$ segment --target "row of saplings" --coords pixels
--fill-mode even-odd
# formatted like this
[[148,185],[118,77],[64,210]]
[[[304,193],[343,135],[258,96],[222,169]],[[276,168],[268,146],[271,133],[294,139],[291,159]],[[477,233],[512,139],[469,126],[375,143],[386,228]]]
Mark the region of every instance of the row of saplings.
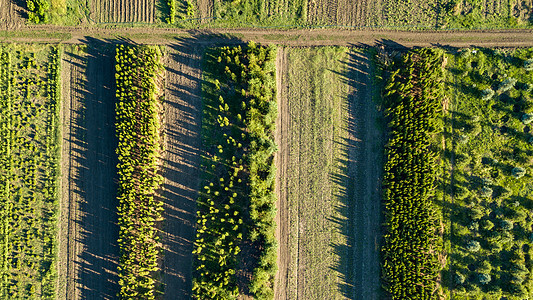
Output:
[[159,157],[161,152],[159,115],[160,111],[160,79],[163,69],[160,63],[161,53],[158,47],[144,46],[116,45],[116,131],[118,139],[118,190],[119,238],[118,242],[120,249],[119,273],[120,297],[124,299],[156,299],[156,275],[160,250],[157,232],[156,223],[161,220],[162,203],[153,198],[156,190],[162,181],[162,177],[158,173]]
[[[204,167],[208,176],[198,203],[197,233],[195,243],[195,268],[193,283],[193,296],[198,299],[236,299],[243,291],[243,285],[247,285],[250,292],[256,299],[272,299],[274,278],[276,267],[276,242],[274,238],[274,224],[275,208],[273,155],[276,149],[273,137],[276,112],[274,68],[275,48],[259,47],[251,43],[245,47],[225,47],[210,50],[207,55],[207,65],[204,71],[209,82],[204,84],[204,144],[207,151]],[[237,273],[249,273],[251,280],[245,274],[237,278]]]
[[402,300],[407,299],[433,299],[436,288],[436,284],[440,271],[438,256],[442,246],[442,236],[438,233],[439,217],[434,202],[434,189],[436,174],[438,153],[432,143],[434,135],[442,124],[438,123],[442,108],[441,101],[443,94],[443,73],[442,69],[443,55],[442,51],[430,49],[422,49],[407,53],[390,67],[391,76],[385,88],[385,104],[390,136],[386,151],[387,160],[384,167],[385,172],[383,182],[385,214],[385,224],[384,241],[382,249],[382,269],[384,288],[392,299]]

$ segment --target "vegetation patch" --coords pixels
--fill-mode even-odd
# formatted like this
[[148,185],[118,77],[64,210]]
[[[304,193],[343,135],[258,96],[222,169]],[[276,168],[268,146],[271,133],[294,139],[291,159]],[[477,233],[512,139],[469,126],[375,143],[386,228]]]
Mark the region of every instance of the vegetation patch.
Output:
[[533,163],[533,133],[531,129],[530,116],[533,111],[533,74],[529,67],[529,63],[533,57],[533,49],[507,50],[463,49],[455,56],[450,56],[453,81],[449,83],[454,87],[453,122],[449,124],[452,142],[453,184],[449,191],[453,198],[450,211],[451,219],[451,260],[446,274],[455,299],[526,299],[533,291],[533,265],[531,243],[533,239],[533,200],[533,183],[531,175]]
[[198,202],[197,232],[194,253],[195,257],[193,287],[194,297],[198,299],[235,299],[247,289],[258,299],[272,299],[274,278],[276,270],[277,245],[274,235],[275,200],[274,187],[275,171],[273,163],[273,155],[277,148],[274,142],[273,134],[277,111],[275,77],[275,48],[258,46],[251,42],[245,47],[227,47],[211,49],[206,53],[204,73],[205,81],[203,86],[204,108],[203,127],[204,151],[203,166],[205,177],[205,183]]
[[442,98],[444,94],[443,75],[443,51],[429,49],[410,51],[391,66],[391,76],[385,88],[385,115],[388,120],[389,134],[389,141],[386,147],[387,160],[384,167],[383,196],[385,211],[385,229],[382,251],[382,273],[385,289],[392,299],[431,299],[436,297],[437,280],[441,267],[438,257],[442,247],[442,237],[439,231],[440,214],[435,203],[435,189],[437,176],[438,158],[440,153],[434,141],[436,133],[442,132]]
[[0,298],[5,299],[55,299],[56,271],[56,227],[58,204],[59,118],[60,96],[60,70],[61,50],[57,47],[20,45],[5,45],[0,48],[0,161],[1,168],[0,209],[1,220],[0,225]]
[[116,45],[116,128],[118,140],[118,199],[120,260],[119,265],[119,283],[121,288],[119,296],[123,299],[155,299],[156,293],[155,275],[158,270],[158,260],[161,248],[157,232],[157,222],[161,221],[162,202],[153,198],[163,179],[158,171],[161,152],[160,135],[160,103],[163,67],[160,63],[161,53],[158,47],[144,46]]

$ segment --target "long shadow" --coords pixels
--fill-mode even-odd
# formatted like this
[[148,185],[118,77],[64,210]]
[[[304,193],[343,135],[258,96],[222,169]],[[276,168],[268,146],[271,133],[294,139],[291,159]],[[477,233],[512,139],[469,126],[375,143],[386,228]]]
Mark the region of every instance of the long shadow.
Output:
[[113,45],[107,42],[94,39],[87,39],[86,74],[87,80],[81,84],[78,91],[81,95],[80,104],[73,113],[73,132],[70,138],[83,150],[76,156],[76,164],[71,166],[71,173],[79,174],[73,178],[75,188],[72,192],[78,194],[80,198],[78,213],[82,215],[75,221],[80,229],[79,244],[83,249],[76,260],[79,265],[75,266],[78,275],[76,281],[80,288],[79,295],[81,299],[115,299],[119,290],[118,285],[117,271],[119,252],[117,242],[118,238],[116,188],[116,166],[117,162],[115,151],[117,144],[114,127],[115,119],[115,101]]
[[370,59],[370,53],[365,50],[361,53],[351,51],[346,66],[346,73],[342,74],[344,82],[352,87],[344,108],[347,112],[346,129],[349,136],[340,142],[344,151],[338,161],[339,165],[337,172],[329,176],[341,188],[336,196],[341,200],[337,209],[346,221],[338,220],[330,220],[338,224],[346,236],[348,243],[340,245],[333,245],[336,253],[341,257],[336,269],[341,274],[344,281],[341,285],[344,296],[350,299],[380,299],[380,271],[379,250],[381,226],[381,175],[384,131],[375,132],[374,127],[380,121],[373,118],[380,118],[380,114],[377,110],[377,104],[372,100],[373,90],[372,69]]
[[162,241],[164,249],[162,267],[162,281],[165,299],[190,299],[192,286],[192,264],[193,258],[192,251],[196,230],[195,228],[198,192],[202,177],[200,169],[201,157],[201,138],[202,110],[201,87],[201,58],[205,48],[192,39],[177,39],[175,44],[170,46],[166,71],[166,82],[164,102],[164,118],[163,131],[165,143],[165,151],[163,158],[161,171],[165,180],[157,194],[157,198],[165,203],[164,220],[161,230]]

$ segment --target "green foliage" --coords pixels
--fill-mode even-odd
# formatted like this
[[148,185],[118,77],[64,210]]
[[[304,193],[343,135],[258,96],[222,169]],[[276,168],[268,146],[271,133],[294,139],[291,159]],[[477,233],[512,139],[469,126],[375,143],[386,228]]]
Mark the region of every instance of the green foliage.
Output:
[[251,42],[247,47],[225,47],[208,50],[205,73],[209,83],[204,84],[204,100],[206,104],[203,117],[204,144],[207,150],[204,164],[211,167],[212,172],[207,175],[204,191],[198,201],[198,211],[197,234],[195,242],[195,268],[193,283],[193,294],[195,299],[236,299],[239,294],[235,275],[238,269],[238,256],[244,247],[248,248],[259,259],[248,262],[255,266],[249,288],[257,299],[272,299],[274,278],[276,270],[276,242],[274,238],[275,197],[274,188],[275,169],[273,165],[273,156],[276,149],[273,136],[276,110],[274,70],[275,48],[260,47]]
[[521,178],[522,177],[526,174],[526,170],[524,168],[520,167],[514,167],[511,172],[513,177],[517,179]]
[[474,240],[472,240],[468,242],[466,246],[466,249],[471,252],[475,252],[479,251],[481,247],[479,242]]
[[19,45],[5,45],[0,48],[0,165],[1,170],[0,177],[0,299],[55,299],[57,277],[56,270],[57,249],[56,245],[58,200],[59,152],[59,113],[61,98],[61,84],[60,79],[61,51],[60,47]]
[[116,46],[116,132],[118,139],[118,187],[117,196],[118,200],[120,261],[118,269],[120,278],[119,283],[121,288],[119,296],[123,299],[155,299],[155,274],[158,270],[158,261],[160,250],[159,238],[157,232],[157,222],[161,221],[162,202],[154,199],[155,192],[163,180],[158,173],[161,148],[160,142],[159,101],[160,78],[163,68],[160,62],[161,54],[159,48],[147,46],[133,46],[120,44]]
[[[447,131],[452,132],[468,131],[471,127],[480,126],[479,133],[466,144],[452,143],[455,156],[459,156],[469,163],[456,163],[453,167],[453,191],[458,187],[470,189],[469,195],[462,198],[454,197],[449,209],[451,222],[449,248],[448,272],[459,272],[466,278],[462,285],[449,284],[449,290],[454,299],[524,299],[523,295],[530,295],[533,277],[521,269],[530,269],[533,252],[528,245],[533,223],[531,216],[531,178],[523,173],[530,168],[533,162],[529,159],[532,149],[530,144],[529,121],[524,115],[531,112],[531,97],[528,86],[533,80],[521,63],[533,57],[533,49],[502,50],[468,49],[456,56],[449,55],[451,94],[453,111]],[[497,87],[497,91],[489,102],[472,86],[487,87]],[[479,249],[473,252],[478,246],[469,245],[470,240],[479,242]],[[470,230],[473,221],[479,224],[478,230]],[[512,178],[524,174],[519,181]]]
[[533,120],[533,113],[525,113],[527,114],[523,114],[521,118],[521,121],[526,125],[530,124]]
[[532,71],[533,69],[533,58],[531,58],[524,61],[524,69],[527,71]]
[[49,12],[51,4],[49,0],[26,0],[29,21],[36,24],[43,23],[48,23],[50,18]]
[[504,81],[499,84],[497,91],[499,93],[503,93],[509,90],[514,87],[517,81],[516,79],[512,78],[506,78]]
[[392,299],[430,299],[435,290],[440,267],[437,256],[442,246],[442,237],[436,232],[439,220],[434,202],[433,184],[435,184],[438,152],[432,147],[432,135],[439,130],[437,121],[441,116],[443,88],[442,52],[430,49],[422,49],[410,52],[392,66],[392,74],[385,89],[386,116],[389,120],[390,136],[386,150],[387,160],[385,164],[384,185],[384,200],[386,213],[384,243],[382,248],[383,266],[383,278],[386,290]]
[[488,88],[481,91],[482,99],[486,101],[486,100],[490,100],[495,94],[494,90],[490,89],[492,88]]

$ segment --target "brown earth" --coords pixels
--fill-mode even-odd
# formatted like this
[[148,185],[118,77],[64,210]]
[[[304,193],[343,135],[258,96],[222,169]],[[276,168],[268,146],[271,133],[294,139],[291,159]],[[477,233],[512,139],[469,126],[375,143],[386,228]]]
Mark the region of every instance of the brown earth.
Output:
[[91,42],[86,53],[79,51],[65,51],[63,65],[63,95],[65,95],[62,108],[62,154],[61,207],[59,228],[60,240],[60,259],[58,299],[115,299],[118,291],[117,279],[118,247],[117,243],[118,233],[116,207],[116,156],[114,152],[116,145],[114,125],[115,120],[114,109],[114,86],[113,55],[105,45]]
[[91,12],[89,17],[91,22],[102,23],[125,23],[129,22],[144,23],[152,23],[155,21],[156,11],[156,0],[89,0],[88,3]]
[[0,30],[9,29],[15,29],[22,26],[26,20],[23,17],[26,13],[24,8],[22,6],[26,2],[11,0],[0,0]]
[[196,219],[196,200],[201,180],[199,168],[200,164],[201,126],[202,108],[200,88],[201,78],[201,58],[204,48],[191,46],[186,40],[168,45],[164,63],[166,70],[166,85],[165,90],[163,130],[164,136],[164,154],[162,160],[162,170],[165,181],[159,194],[165,204],[164,221],[162,232],[162,240],[164,252],[162,268],[164,289],[164,299],[190,299],[192,268],[192,254],[195,231],[194,227]]
[[[43,42],[73,44],[84,44],[87,36],[98,36],[98,38],[113,41],[127,41],[139,43],[171,45],[178,39],[182,40],[187,39],[189,44],[206,46],[217,45],[234,45],[253,40],[259,43],[275,44],[287,46],[324,46],[328,45],[345,46],[386,46],[390,48],[399,49],[406,47],[503,47],[511,48],[516,47],[533,47],[533,30],[499,30],[485,31],[481,30],[465,31],[416,31],[374,30],[311,29],[280,30],[268,29],[218,29],[184,30],[172,28],[129,28],[121,26],[93,27],[66,27],[46,25],[39,26],[33,25],[10,30],[0,36],[4,42]],[[68,38],[42,36],[42,31],[67,34]]]
[[290,250],[289,249],[289,227],[287,193],[286,181],[280,180],[287,177],[287,169],[289,150],[287,145],[289,123],[287,90],[288,86],[281,84],[287,80],[283,78],[287,73],[287,53],[283,47],[279,47],[277,55],[276,68],[278,115],[276,122],[275,141],[279,149],[275,156],[275,164],[277,167],[277,178],[279,178],[276,185],[277,207],[278,212],[275,221],[277,225],[276,230],[276,238],[279,244],[277,260],[278,270],[276,274],[274,294],[274,299],[282,299],[287,298],[289,275],[288,270]]

